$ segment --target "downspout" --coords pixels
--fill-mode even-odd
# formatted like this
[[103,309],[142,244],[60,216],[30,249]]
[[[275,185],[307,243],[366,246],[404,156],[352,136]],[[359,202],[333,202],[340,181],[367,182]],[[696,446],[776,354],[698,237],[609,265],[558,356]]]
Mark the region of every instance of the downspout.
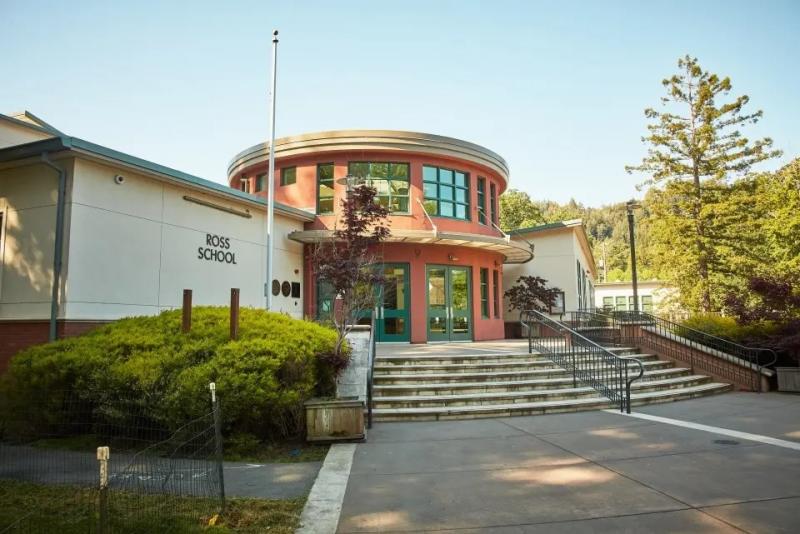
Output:
[[49,158],[47,152],[41,154],[41,162],[57,171],[59,175],[57,205],[55,238],[53,268],[53,278],[49,327],[49,342],[57,340],[57,322],[59,307],[60,285],[62,266],[64,221],[65,213],[66,179],[66,172],[60,167],[54,164]]

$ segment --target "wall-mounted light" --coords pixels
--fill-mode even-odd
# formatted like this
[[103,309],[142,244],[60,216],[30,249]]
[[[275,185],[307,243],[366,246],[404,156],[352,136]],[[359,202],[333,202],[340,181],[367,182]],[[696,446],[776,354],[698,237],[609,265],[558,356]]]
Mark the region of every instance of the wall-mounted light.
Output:
[[451,253],[449,254],[448,255],[448,260],[451,261],[458,261],[459,258],[453,254]]

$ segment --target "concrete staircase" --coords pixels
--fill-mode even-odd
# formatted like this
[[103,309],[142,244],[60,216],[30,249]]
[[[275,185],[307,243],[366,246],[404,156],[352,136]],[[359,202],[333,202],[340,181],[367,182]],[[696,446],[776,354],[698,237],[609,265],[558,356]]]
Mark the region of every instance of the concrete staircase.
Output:
[[[573,387],[572,375],[542,355],[522,353],[378,356],[375,361],[374,380],[373,416],[380,421],[459,419],[552,413],[596,409],[615,408],[609,400],[579,382],[577,387]],[[643,378],[632,383],[631,406],[692,398],[728,391],[732,387],[728,384],[716,383],[706,376],[692,374],[689,369],[678,367],[651,354],[640,354],[636,348],[614,348],[609,350],[623,356],[632,356],[642,361],[645,371]]]

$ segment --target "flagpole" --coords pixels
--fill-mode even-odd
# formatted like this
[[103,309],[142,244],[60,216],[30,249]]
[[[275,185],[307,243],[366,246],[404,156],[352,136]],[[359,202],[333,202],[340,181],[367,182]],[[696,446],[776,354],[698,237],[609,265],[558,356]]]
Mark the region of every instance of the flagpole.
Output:
[[270,134],[268,180],[267,215],[267,260],[265,290],[266,296],[266,310],[271,311],[273,298],[272,290],[274,247],[274,224],[275,156],[275,116],[277,56],[278,31],[274,29],[272,44],[272,66],[270,100]]

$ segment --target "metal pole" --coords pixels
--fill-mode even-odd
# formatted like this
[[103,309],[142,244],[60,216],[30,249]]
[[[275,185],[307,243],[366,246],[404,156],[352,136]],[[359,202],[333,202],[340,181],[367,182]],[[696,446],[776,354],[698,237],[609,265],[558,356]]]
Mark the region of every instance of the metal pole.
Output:
[[637,270],[635,246],[634,221],[633,209],[636,205],[630,201],[627,205],[627,214],[629,230],[632,282],[634,304],[634,311],[638,313],[639,309],[638,294],[638,289]]
[[268,180],[267,217],[267,261],[265,286],[266,300],[266,309],[271,311],[273,298],[271,287],[273,275],[274,239],[274,191],[275,187],[274,183],[275,161],[275,113],[277,56],[278,32],[276,29],[273,33],[272,63],[270,105],[271,112],[270,117],[270,134],[269,157]]

